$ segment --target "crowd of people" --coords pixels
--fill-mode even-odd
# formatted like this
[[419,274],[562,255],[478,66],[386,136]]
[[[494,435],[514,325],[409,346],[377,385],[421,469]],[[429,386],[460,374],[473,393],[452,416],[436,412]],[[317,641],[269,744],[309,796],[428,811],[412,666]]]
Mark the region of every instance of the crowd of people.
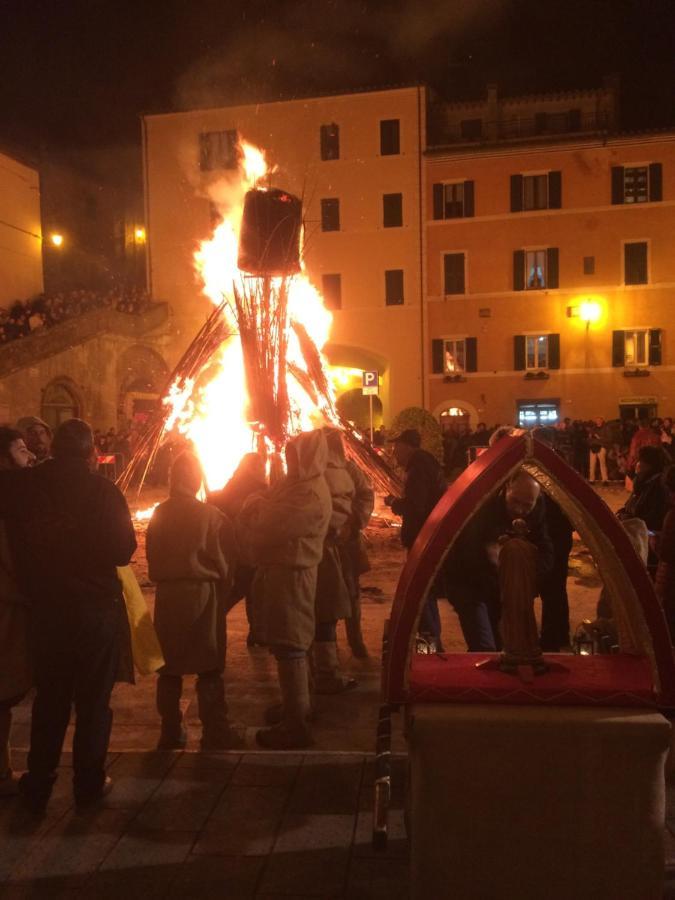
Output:
[[[149,575],[155,586],[154,622],[162,662],[157,664],[156,704],[161,724],[159,749],[184,749],[187,739],[181,703],[184,675],[195,675],[202,750],[236,749],[244,746],[243,730],[230,721],[225,697],[226,613],[244,599],[250,624],[249,643],[266,646],[276,659],[281,703],[269,708],[255,739],[264,749],[299,749],[311,746],[315,698],[351,691],[357,684],[341,670],[336,641],[336,622],[346,620],[349,645],[357,658],[368,654],[361,630],[359,577],[366,568],[362,533],[374,509],[374,492],[365,474],[346,458],[341,430],[325,427],[290,438],[285,451],[286,473],[269,486],[260,456],[247,454],[224,489],[198,499],[204,476],[196,454],[186,449],[171,460],[168,499],[157,506],[148,525],[146,547]],[[98,448],[90,426],[77,418],[63,422],[55,433],[38,417],[23,417],[15,427],[0,427],[0,726],[0,795],[18,791],[32,811],[43,812],[51,795],[71,708],[74,704],[73,787],[78,808],[98,803],[112,786],[104,768],[112,724],[110,697],[115,681],[129,677],[133,617],[126,615],[125,595],[136,538],[127,502],[113,482],[94,471]],[[468,651],[502,651],[502,664],[520,665],[525,646],[534,665],[541,653],[570,649],[570,626],[566,586],[573,527],[562,510],[522,468],[476,512],[453,545],[429,592],[419,625],[420,637],[431,651],[443,649],[438,601],[445,597],[456,610]],[[649,422],[630,438],[636,457],[631,494],[618,515],[655,582],[671,628],[675,622],[675,470]],[[403,496],[384,499],[402,521],[401,542],[409,550],[448,484],[440,462],[422,447],[420,432],[410,428],[387,438],[404,476]],[[9,744],[12,710],[35,687],[27,772],[17,779],[12,771]],[[563,454],[559,429],[541,428],[535,435]],[[535,595],[543,601],[540,631],[533,616]],[[506,601],[517,610],[511,621],[527,625],[509,630]],[[513,430],[502,426],[489,439],[493,444]],[[611,603],[601,596],[599,614],[611,616]]]
[[[226,612],[244,598],[251,607],[251,642],[265,645],[276,657],[282,702],[267,712],[267,727],[256,732],[259,745],[273,750],[309,747],[314,695],[335,695],[353,689],[357,682],[341,672],[336,645],[337,620],[349,618],[348,638],[355,656],[368,655],[360,628],[359,576],[363,563],[361,533],[372,513],[375,494],[361,471],[346,459],[340,430],[325,428],[295,436],[286,447],[286,474],[269,488],[259,455],[247,454],[228,484],[204,502],[197,498],[204,477],[197,457],[188,449],[172,459],[168,499],[157,506],[147,528],[146,551],[149,573],[156,587],[154,622],[163,660],[157,680],[157,708],[161,721],[160,749],[182,749],[186,739],[180,702],[183,675],[195,674],[203,750],[223,750],[243,746],[242,731],[229,721],[225,698]],[[113,482],[94,471],[97,452],[92,428],[78,418],[64,421],[54,433],[38,417],[24,417],[15,428],[0,427],[0,655],[12,665],[3,667],[0,693],[0,795],[16,788],[32,811],[42,812],[49,801],[72,704],[76,708],[73,746],[74,792],[78,808],[97,803],[112,787],[104,771],[112,720],[109,703],[113,685],[128,669],[132,617],[126,618],[123,584],[137,542],[125,498]],[[17,781],[12,774],[9,752],[10,710],[35,686],[28,770]],[[310,692],[310,650],[313,675]]]
[[6,308],[0,308],[0,344],[7,343],[24,338],[35,332],[42,332],[64,321],[97,309],[111,309],[131,315],[141,314],[147,307],[150,301],[146,291],[139,287],[127,287],[113,288],[107,291],[97,291],[85,289],[52,293],[41,293],[27,300],[15,300]]

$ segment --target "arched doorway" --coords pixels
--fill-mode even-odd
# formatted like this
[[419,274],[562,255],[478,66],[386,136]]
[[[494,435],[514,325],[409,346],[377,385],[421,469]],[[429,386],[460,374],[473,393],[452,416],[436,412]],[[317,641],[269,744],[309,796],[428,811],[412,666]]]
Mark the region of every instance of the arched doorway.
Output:
[[168,376],[168,369],[162,357],[151,348],[143,345],[136,345],[126,350],[120,358],[118,365],[119,388],[118,419],[118,427],[123,428],[130,422],[142,427],[159,404]]
[[470,425],[470,412],[462,407],[448,407],[440,413],[439,419],[442,432],[463,432],[469,429]]
[[389,394],[390,386],[388,361],[380,356],[366,349],[347,345],[327,344],[322,351],[328,362],[328,373],[331,380],[337,401],[338,408],[344,417],[365,429],[370,425],[369,398],[362,393],[364,372],[378,372],[379,394],[373,397],[373,413],[374,427],[379,427],[389,413]]
[[[344,419],[354,423],[359,430],[367,432],[370,426],[370,397],[363,395],[361,388],[355,388],[342,393],[337,400],[337,408]],[[383,423],[383,407],[379,396],[372,396],[373,414],[373,427],[378,429]]]
[[53,431],[64,421],[71,418],[79,418],[81,413],[81,405],[74,387],[65,379],[56,379],[47,385],[43,392],[41,407],[41,416]]

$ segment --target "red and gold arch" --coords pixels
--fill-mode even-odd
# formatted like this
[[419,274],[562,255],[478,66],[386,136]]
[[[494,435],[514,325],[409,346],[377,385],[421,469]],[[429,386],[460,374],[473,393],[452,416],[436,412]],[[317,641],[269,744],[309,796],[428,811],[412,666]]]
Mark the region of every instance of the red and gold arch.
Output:
[[[386,703],[431,702],[484,702],[675,707],[675,660],[666,621],[647,572],[620,523],[595,491],[548,446],[526,434],[504,438],[480,456],[450,487],[431,514],[410,553],[398,584],[388,628],[387,650],[383,666],[383,696]],[[567,655],[559,656],[560,665],[526,685],[492,667],[477,668],[475,663],[491,654],[452,654],[424,655],[413,653],[418,620],[429,587],[453,543],[470,518],[522,465],[562,508],[592,553],[604,582],[618,630],[620,653],[584,657]]]

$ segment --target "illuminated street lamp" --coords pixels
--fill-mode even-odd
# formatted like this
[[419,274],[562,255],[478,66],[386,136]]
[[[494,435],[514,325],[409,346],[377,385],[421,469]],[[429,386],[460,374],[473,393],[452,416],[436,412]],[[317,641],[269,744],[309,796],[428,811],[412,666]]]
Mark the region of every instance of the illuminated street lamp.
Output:
[[57,248],[61,248],[63,244],[64,240],[63,235],[59,233],[52,233],[50,236],[50,241],[53,246]]
[[600,305],[596,302],[590,301],[585,301],[580,304],[579,313],[580,318],[588,325],[599,320],[601,313]]
[[145,228],[141,227],[136,227],[134,234],[135,239],[137,243],[144,243],[146,239],[146,233]]

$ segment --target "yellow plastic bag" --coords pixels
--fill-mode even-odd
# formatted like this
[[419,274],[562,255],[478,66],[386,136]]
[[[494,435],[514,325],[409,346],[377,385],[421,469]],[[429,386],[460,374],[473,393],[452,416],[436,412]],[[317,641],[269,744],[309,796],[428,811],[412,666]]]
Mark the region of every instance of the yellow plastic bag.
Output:
[[140,674],[147,675],[154,673],[165,664],[158,638],[144,597],[135,575],[130,566],[116,568],[122,586],[129,624],[134,665]]

